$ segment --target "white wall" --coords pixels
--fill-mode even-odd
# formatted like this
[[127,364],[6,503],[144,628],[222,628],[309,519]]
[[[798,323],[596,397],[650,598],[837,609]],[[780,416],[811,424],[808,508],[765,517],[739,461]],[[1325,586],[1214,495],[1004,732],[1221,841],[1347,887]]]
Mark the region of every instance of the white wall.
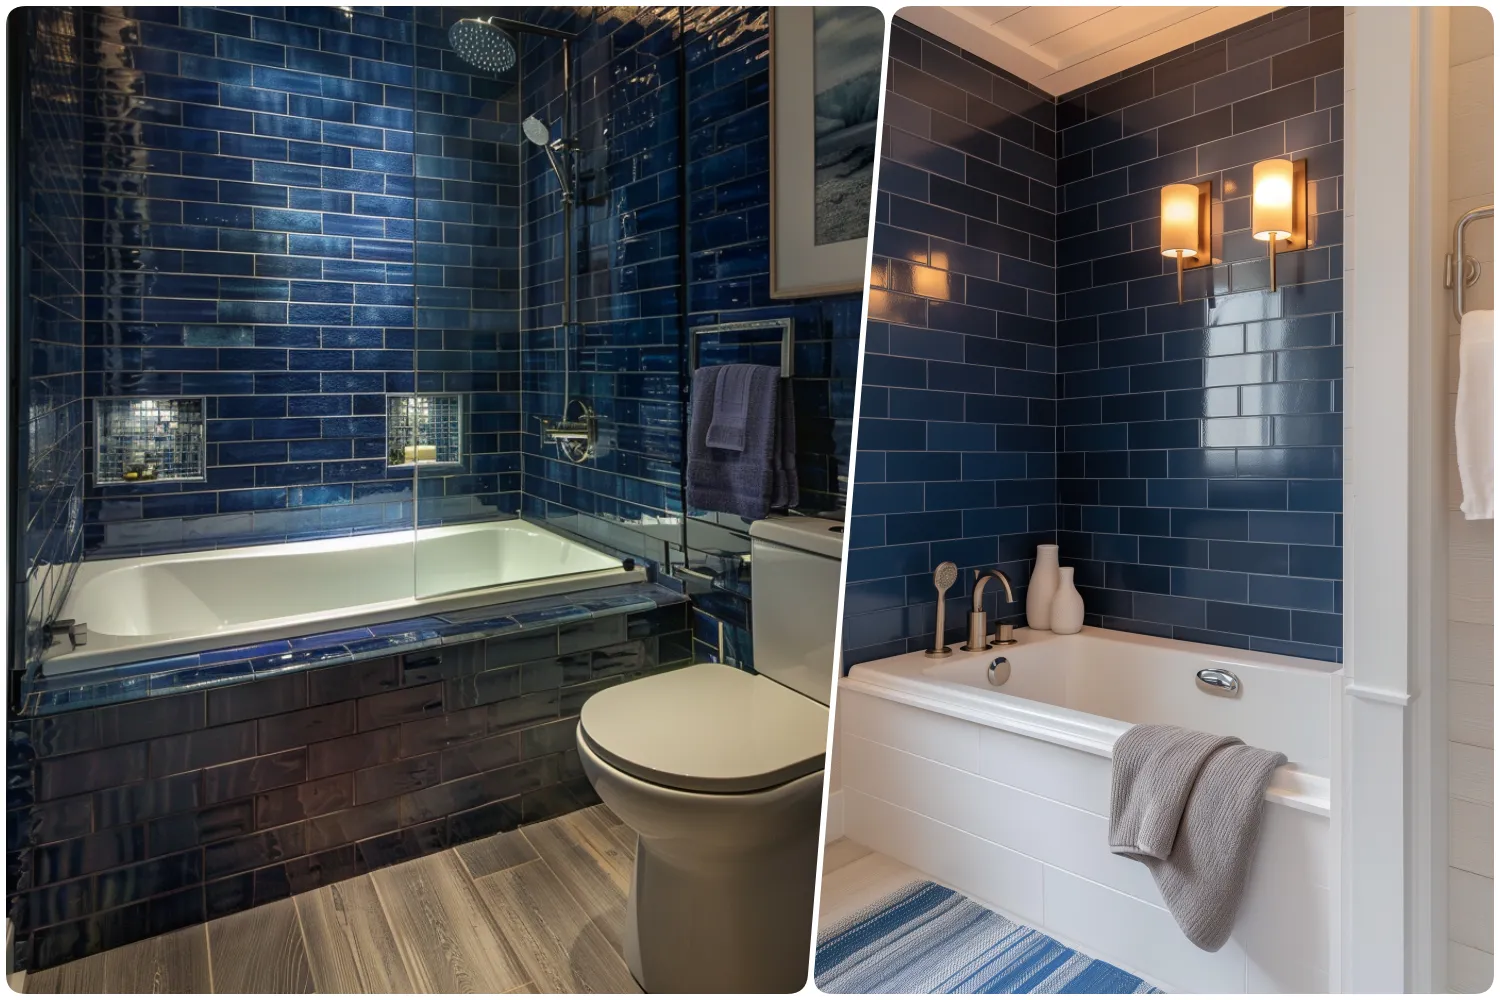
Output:
[[[1458,510],[1461,496],[1451,427],[1458,380],[1458,323],[1450,315],[1448,333],[1448,573],[1448,887],[1448,983],[1453,992],[1478,992],[1487,988],[1493,979],[1494,922],[1493,917],[1493,521],[1466,521]],[[1479,7],[1453,7],[1450,12],[1448,204],[1448,229],[1464,211],[1493,202],[1494,91],[1493,22],[1489,12]],[[1482,263],[1483,277],[1468,293],[1468,308],[1494,308],[1493,222],[1483,221],[1469,226],[1473,256]]]

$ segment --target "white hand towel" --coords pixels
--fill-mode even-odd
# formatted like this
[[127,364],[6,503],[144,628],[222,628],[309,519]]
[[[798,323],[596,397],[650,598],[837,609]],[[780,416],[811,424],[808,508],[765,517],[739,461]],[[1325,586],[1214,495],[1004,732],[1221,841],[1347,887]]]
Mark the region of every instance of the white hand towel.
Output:
[[1459,364],[1460,370],[1455,423],[1457,454],[1463,494],[1462,510],[1468,520],[1494,519],[1494,314],[1492,310],[1467,310],[1462,319],[1460,333]]

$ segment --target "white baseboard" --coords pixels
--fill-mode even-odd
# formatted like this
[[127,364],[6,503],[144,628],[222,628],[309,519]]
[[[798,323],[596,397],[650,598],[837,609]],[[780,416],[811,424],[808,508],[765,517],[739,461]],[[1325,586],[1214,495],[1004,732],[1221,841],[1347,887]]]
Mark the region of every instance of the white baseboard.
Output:
[[843,792],[842,789],[830,792],[828,799],[826,832],[825,841],[830,843],[844,837],[844,813]]

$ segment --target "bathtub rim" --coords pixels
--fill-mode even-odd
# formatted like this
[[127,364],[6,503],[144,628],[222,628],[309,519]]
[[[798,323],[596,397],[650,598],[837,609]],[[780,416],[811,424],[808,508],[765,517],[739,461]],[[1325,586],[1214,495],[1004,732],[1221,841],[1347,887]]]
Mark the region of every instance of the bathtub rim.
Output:
[[[839,688],[988,727],[1038,739],[1102,757],[1112,758],[1114,744],[1132,724],[1065,707],[932,677],[922,669],[932,661],[918,660],[914,669],[909,653],[854,665],[839,681]],[[1331,815],[1331,780],[1288,764],[1275,769],[1264,800],[1325,818]],[[1123,638],[1146,640],[1146,644],[1197,647],[1221,660],[1228,658],[1247,660],[1257,667],[1304,669],[1295,659],[1274,654],[1247,653],[1204,644],[1118,633]],[[969,653],[977,661],[994,653]],[[1318,672],[1334,675],[1342,674],[1342,668]],[[1112,631],[1090,628],[1093,634]]]
[[[338,550],[383,544],[375,540],[405,534],[420,540],[422,534],[498,527],[535,532],[586,549],[604,559],[618,560],[619,565],[423,597],[412,597],[242,623],[209,632],[182,634],[145,642],[98,642],[106,633],[93,633],[88,644],[78,649],[43,656],[38,677],[59,678],[83,672],[127,668],[138,664],[320,633],[364,627],[393,621],[557,596],[566,593],[648,581],[649,573],[638,561],[618,558],[578,539],[522,519],[508,518],[416,529],[408,528],[351,536],[210,549],[91,561],[94,567],[147,560],[228,561],[257,554],[274,558],[276,548],[301,547],[299,551]],[[112,569],[97,569],[95,577],[107,575]]]

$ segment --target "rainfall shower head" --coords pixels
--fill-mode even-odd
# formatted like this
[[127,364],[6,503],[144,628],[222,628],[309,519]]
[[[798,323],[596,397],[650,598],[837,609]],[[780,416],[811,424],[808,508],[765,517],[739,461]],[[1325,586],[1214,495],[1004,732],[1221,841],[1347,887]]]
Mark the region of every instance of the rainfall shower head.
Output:
[[505,72],[516,64],[516,49],[511,37],[491,19],[467,18],[458,21],[451,26],[448,33],[449,43],[459,57],[476,68],[493,72]]
[[552,140],[550,128],[534,115],[527,117],[522,124],[524,134],[530,142],[543,148],[559,181],[564,204],[572,203],[572,189],[558,153],[566,155],[568,148],[567,143],[562,140]]

